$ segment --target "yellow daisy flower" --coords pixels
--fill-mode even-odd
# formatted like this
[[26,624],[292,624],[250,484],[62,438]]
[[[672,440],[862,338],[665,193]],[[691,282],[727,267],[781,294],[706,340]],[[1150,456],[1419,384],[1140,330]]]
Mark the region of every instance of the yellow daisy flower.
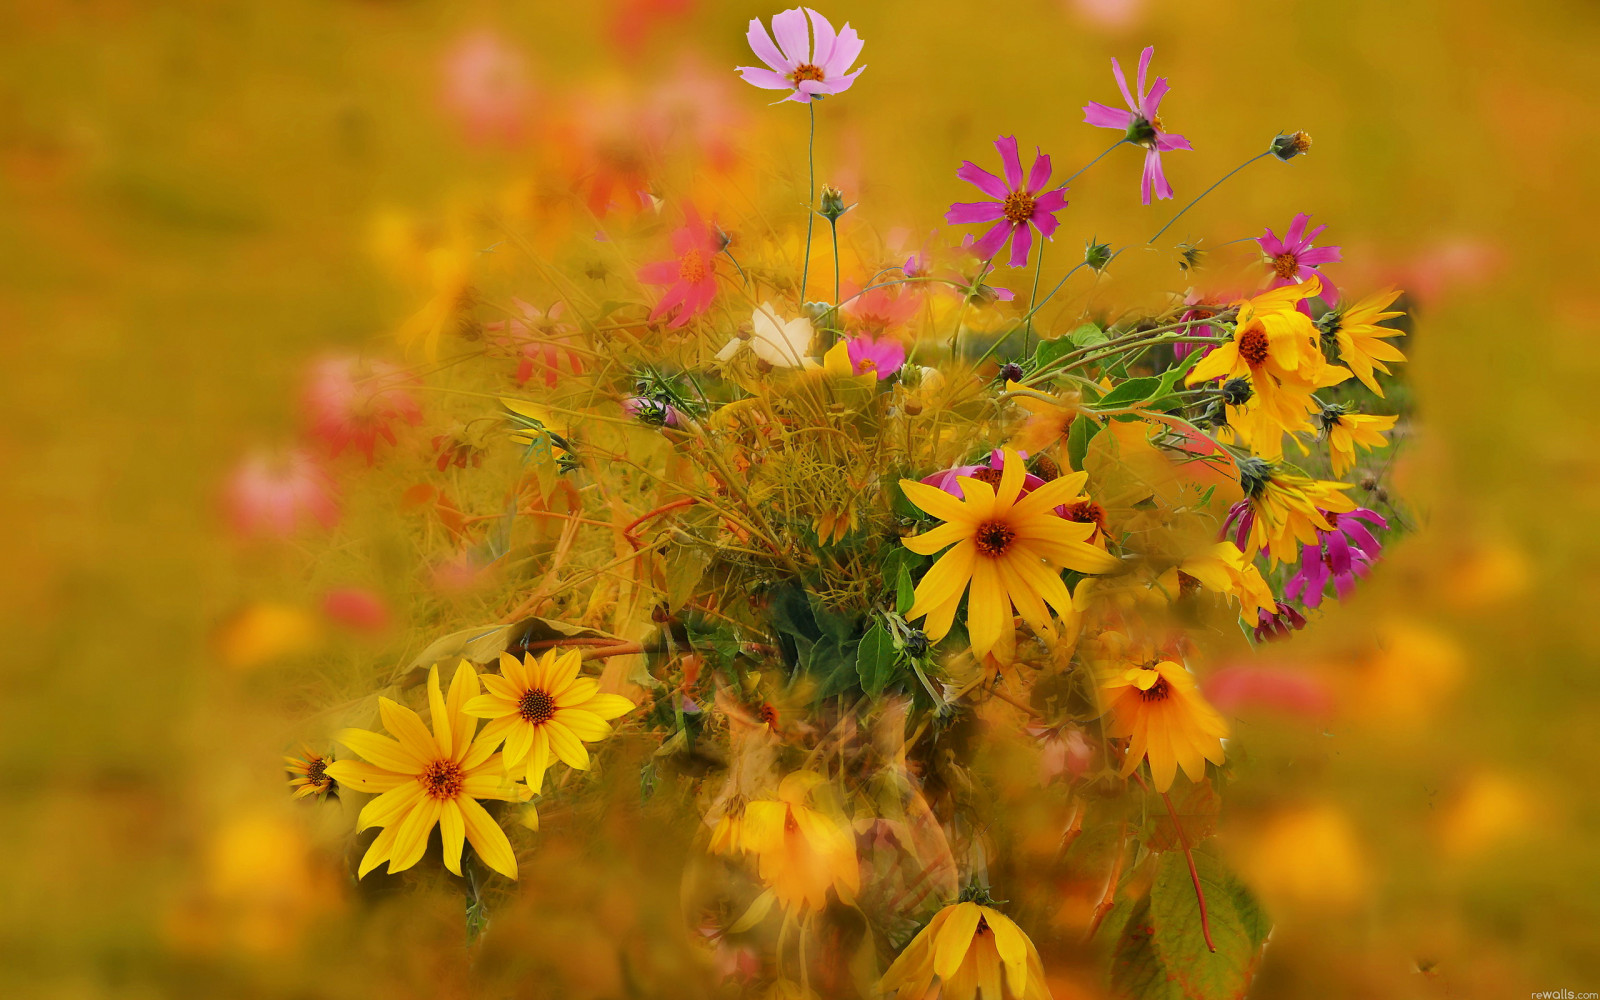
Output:
[[1279,561],[1296,562],[1301,545],[1318,545],[1317,530],[1330,531],[1333,527],[1323,512],[1344,513],[1356,508],[1356,503],[1340,491],[1351,489],[1353,484],[1316,480],[1250,456],[1239,461],[1241,481],[1248,497],[1231,511],[1223,531],[1231,536],[1247,558],[1253,558],[1258,552],[1267,551],[1270,566],[1276,566]]
[[1191,781],[1199,782],[1205,775],[1205,760],[1220,765],[1225,758],[1221,739],[1229,734],[1226,722],[1203,698],[1190,672],[1172,659],[1112,670],[1101,682],[1102,713],[1111,716],[1104,727],[1107,737],[1131,739],[1121,772],[1125,776],[1131,773],[1147,758],[1156,790],[1165,793],[1170,787],[1180,765]]
[[1006,448],[1001,478],[996,488],[976,478],[958,477],[964,499],[912,480],[900,480],[907,499],[946,523],[903,541],[908,549],[927,556],[949,547],[918,583],[907,619],[925,618],[924,631],[934,643],[948,634],[962,596],[970,590],[967,623],[974,655],[982,659],[998,646],[1004,651],[1011,647],[1013,607],[1037,633],[1050,630],[1050,607],[1063,616],[1072,612],[1071,596],[1059,575],[1065,568],[1084,573],[1109,573],[1121,567],[1120,559],[1087,542],[1097,529],[1096,523],[1067,520],[1055,514],[1055,507],[1078,499],[1088,475],[1078,472],[1052,480],[1019,499],[1025,473],[1020,455]]
[[365,805],[358,818],[358,830],[373,826],[383,828],[360,862],[358,878],[387,861],[390,875],[414,866],[424,854],[432,827],[440,827],[445,865],[454,874],[461,875],[460,860],[466,839],[488,867],[515,880],[518,866],[508,838],[477,800],[525,801],[532,792],[508,780],[500,755],[493,753],[500,739],[473,738],[478,722],[462,710],[479,689],[475,669],[464,659],[458,666],[446,697],[442,694],[437,668],[430,668],[428,690],[432,732],[415,712],[387,698],[378,698],[382,724],[396,739],[363,729],[344,729],[335,738],[370,763],[345,760],[329,764],[325,772],[348,788],[379,794]]
[[[889,967],[880,982],[879,993],[896,992],[896,1000],[921,1000],[928,995],[936,976],[940,982],[940,1000],[972,1000],[980,995],[984,1000],[1047,1000],[1051,996],[1038,952],[1029,938],[1014,922],[991,906],[965,899],[942,908],[912,940]],[[987,893],[982,894],[983,902],[989,902]]]
[[1316,418],[1317,425],[1328,440],[1333,474],[1340,477],[1355,464],[1356,457],[1355,450],[1358,446],[1366,450],[1385,447],[1387,442],[1382,433],[1392,429],[1399,417],[1392,415],[1373,415],[1350,413],[1340,404],[1332,404],[1323,408]]
[[337,789],[337,784],[327,772],[327,768],[333,761],[332,754],[319,754],[304,746],[298,756],[285,756],[286,769],[291,775],[289,783],[294,790],[293,798],[298,799],[314,795],[320,798]]
[[853,832],[847,818],[834,811],[814,807],[814,791],[826,782],[822,775],[811,771],[797,771],[785,776],[779,787],[776,799],[751,800],[744,809],[741,845],[758,856],[758,872],[776,900],[786,908],[822,910],[830,886],[843,903],[851,903],[860,888],[860,874]]
[[1198,586],[1235,598],[1239,602],[1241,616],[1253,625],[1261,609],[1274,610],[1276,603],[1275,596],[1256,565],[1246,558],[1233,541],[1223,540],[1202,551],[1191,554],[1161,576],[1158,582],[1169,595],[1177,596],[1186,594]]
[[581,654],[580,650],[553,648],[537,659],[530,653],[520,660],[507,652],[500,655],[501,675],[486,674],[481,678],[487,692],[469,700],[463,710],[467,715],[490,720],[479,739],[505,742],[503,754],[506,768],[514,768],[526,760],[526,785],[535,793],[542,791],[545,773],[553,755],[577,770],[587,770],[591,759],[583,743],[602,740],[613,732],[609,722],[635,708],[634,703],[620,695],[600,693],[597,680],[579,676]]
[[1385,339],[1404,335],[1404,331],[1381,325],[1383,321],[1403,315],[1402,311],[1391,311],[1387,308],[1400,296],[1400,290],[1390,289],[1369,296],[1346,308],[1329,312],[1318,321],[1323,341],[1332,340],[1337,349],[1340,362],[1378,396],[1384,395],[1373,373],[1374,369],[1388,374],[1390,370],[1384,362],[1405,362],[1405,355]]

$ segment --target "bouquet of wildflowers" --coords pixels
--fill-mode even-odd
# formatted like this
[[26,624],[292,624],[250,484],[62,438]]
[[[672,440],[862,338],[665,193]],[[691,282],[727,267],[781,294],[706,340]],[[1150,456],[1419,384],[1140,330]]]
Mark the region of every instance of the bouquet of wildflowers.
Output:
[[[529,912],[563,918],[562,902],[534,890],[583,851],[546,858],[543,838],[597,839],[620,816],[675,866],[678,957],[627,960],[655,993],[974,998],[1238,996],[1248,987],[1272,920],[1209,843],[1237,754],[1212,667],[1252,646],[1291,639],[1323,603],[1350,595],[1404,524],[1371,470],[1399,428],[1384,399],[1400,333],[1395,289],[1339,289],[1328,269],[1342,258],[1304,214],[1247,242],[1249,255],[1161,241],[1188,204],[1141,247],[1111,246],[1073,229],[1072,183],[1086,171],[1137,170],[1140,203],[1175,198],[1162,157],[1191,149],[1160,114],[1169,86],[1144,48],[1132,80],[1119,63],[1081,121],[1114,133],[1110,147],[1073,172],[1005,135],[954,170],[945,228],[918,244],[878,235],[893,222],[818,180],[814,153],[800,195],[742,184],[737,150],[643,137],[652,156],[621,156],[615,143],[558,145],[514,188],[422,221],[385,218],[377,242],[396,270],[427,289],[388,360],[333,358],[317,365],[305,397],[316,447],[366,459],[337,483],[312,451],[242,467],[233,489],[240,531],[285,534],[307,516],[358,540],[361,520],[398,507],[414,526],[405,544],[359,555],[431,585],[408,615],[417,640],[396,664],[365,664],[307,715],[304,750],[288,758],[295,796],[350,809],[353,877],[434,883],[458,877],[472,948],[533,949]],[[713,128],[818,132],[862,72],[863,39],[799,7],[750,24],[743,80],[779,102],[731,112]],[[1169,294],[1115,305],[1091,296],[1131,249],[1173,253]],[[1239,168],[1308,154],[1308,135],[1279,133]],[[381,613],[361,592],[339,593],[328,614],[359,622]],[[660,111],[642,98],[624,133],[648,137]],[[1078,257],[1057,279],[1042,282],[1046,249]],[[427,421],[431,448],[406,451],[396,434]]]

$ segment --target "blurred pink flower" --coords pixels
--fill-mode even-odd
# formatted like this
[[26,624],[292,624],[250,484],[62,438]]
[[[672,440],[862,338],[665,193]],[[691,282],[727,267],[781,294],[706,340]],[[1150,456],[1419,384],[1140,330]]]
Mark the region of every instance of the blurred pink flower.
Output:
[[1213,706],[1225,713],[1261,709],[1299,716],[1319,716],[1327,713],[1331,706],[1331,697],[1324,684],[1318,677],[1293,667],[1280,664],[1269,666],[1238,665],[1226,667],[1209,676],[1202,684],[1203,693]]
[[[1299,284],[1315,275],[1320,278],[1321,290],[1320,298],[1329,306],[1337,304],[1338,294],[1331,280],[1320,269],[1320,265],[1342,261],[1341,248],[1336,246],[1314,247],[1312,242],[1327,226],[1318,226],[1307,234],[1306,229],[1310,216],[1307,212],[1295,216],[1282,240],[1269,228],[1256,240],[1274,273],[1268,288],[1276,288]],[[1310,308],[1304,299],[1296,307],[1306,314],[1310,315]]]
[[995,257],[1007,242],[1011,241],[1010,267],[1020,267],[1027,263],[1032,246],[1034,228],[1048,240],[1060,225],[1054,214],[1066,207],[1065,187],[1044,191],[1052,172],[1050,157],[1036,150],[1036,157],[1025,183],[1016,138],[1003,135],[994,143],[1001,156],[1005,181],[965,160],[956,175],[996,200],[990,201],[952,204],[944,218],[952,225],[995,222],[994,226],[972,244],[972,251],[985,261]]
[[805,103],[847,90],[865,67],[849,72],[864,44],[848,21],[837,34],[828,20],[811,8],[793,8],[773,16],[771,36],[758,19],[751,19],[747,36],[751,49],[768,67],[736,67],[745,81],[763,89],[792,91],[785,99]]
[[873,373],[879,381],[891,378],[905,362],[906,354],[904,347],[899,341],[892,338],[874,339],[867,336],[858,336],[847,342],[847,353],[855,375]]
[[306,521],[314,521],[324,528],[331,528],[340,519],[333,483],[316,459],[304,450],[297,449],[280,453],[257,451],[246,456],[229,476],[225,488],[225,499],[231,527],[242,538],[262,537],[284,538],[293,535]]
[[527,60],[521,51],[492,30],[484,29],[461,36],[445,53],[442,61],[440,101],[446,110],[457,119],[470,141],[483,143],[499,141],[511,145],[520,141],[525,131],[533,93]]
[[566,308],[565,301],[557,301],[544,311],[519,298],[513,297],[512,302],[522,314],[521,318],[485,323],[486,332],[506,334],[496,339],[497,345],[521,357],[515,376],[519,385],[527,383],[536,373],[541,374],[546,388],[557,386],[564,365],[567,372],[577,374],[583,371],[582,358],[571,348],[570,339],[577,332],[572,325],[561,320]]
[[676,315],[668,325],[673,328],[683,327],[690,318],[708,311],[716,292],[715,256],[721,251],[721,242],[717,234],[706,224],[691,205],[686,211],[685,225],[671,235],[674,259],[648,264],[637,273],[643,283],[668,286],[648,318],[653,322],[674,311]]
[[330,590],[324,596],[322,604],[323,613],[330,619],[343,625],[363,631],[378,632],[386,629],[390,621],[389,611],[384,600],[368,589],[351,587]]
[[[851,286],[846,287],[841,312],[849,327],[879,334],[904,324],[916,314],[923,302],[923,296],[917,286],[904,284],[885,284],[880,280],[881,287],[870,287],[866,290]],[[884,275],[884,281],[894,280]]]
[[1102,27],[1114,29],[1124,29],[1130,27],[1138,21],[1143,12],[1144,0],[1067,0],[1066,5],[1075,10],[1086,20],[1097,24]]
[[1146,151],[1141,187],[1143,205],[1150,204],[1152,192],[1159,198],[1173,198],[1173,191],[1162,170],[1160,152],[1175,150],[1189,150],[1193,147],[1183,136],[1165,132],[1159,114],[1159,105],[1170,87],[1166,79],[1158,77],[1151,88],[1146,92],[1147,69],[1153,56],[1153,45],[1142,50],[1137,79],[1138,99],[1129,91],[1125,76],[1117,60],[1112,58],[1114,75],[1129,110],[1118,109],[1093,101],[1084,107],[1084,122],[1099,127],[1124,130],[1126,140],[1145,147]]
[[354,357],[335,357],[321,360],[311,366],[304,402],[312,436],[321,439],[329,448],[331,457],[337,457],[347,446],[365,455],[369,464],[373,462],[377,438],[381,437],[392,445],[397,443],[393,425],[400,420],[413,426],[421,421],[420,407],[405,387],[415,383],[414,378],[397,366],[385,362],[367,361]]
[[625,55],[636,55],[645,43],[661,24],[685,17],[693,11],[696,0],[618,0],[610,20],[609,30],[613,41]]
[[[1179,318],[1180,322],[1197,324],[1183,329],[1184,335],[1195,337],[1217,337],[1218,329],[1211,324],[1200,322],[1209,319],[1225,308],[1226,304],[1239,298],[1235,296],[1204,295],[1192,289],[1185,297],[1184,302],[1189,308]],[[1210,346],[1200,344],[1178,343],[1173,345],[1174,357],[1180,361],[1196,350],[1200,350],[1207,355],[1212,350]]]

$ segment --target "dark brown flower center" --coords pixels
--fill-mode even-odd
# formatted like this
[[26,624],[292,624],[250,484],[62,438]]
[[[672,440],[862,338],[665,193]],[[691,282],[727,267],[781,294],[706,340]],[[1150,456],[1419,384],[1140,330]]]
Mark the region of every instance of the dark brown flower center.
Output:
[[693,285],[706,279],[708,267],[703,253],[699,248],[688,250],[680,260],[680,279]]
[[806,63],[796,67],[788,77],[796,84],[805,81],[823,81],[825,77],[822,69],[813,64]]
[[779,714],[775,707],[768,703],[763,703],[758,712],[758,717],[761,722],[772,729],[776,729],[778,724]]
[[307,782],[314,787],[322,787],[331,780],[325,773],[329,762],[327,758],[318,757],[310,760],[306,771]]
[[1105,527],[1105,511],[1100,505],[1090,500],[1084,500],[1067,506],[1065,516],[1067,520],[1083,523],[1091,523],[1096,525],[1098,531],[1103,531]]
[[1269,340],[1263,328],[1258,322],[1248,327],[1238,338],[1238,353],[1251,368],[1260,367],[1266,360],[1269,353]]
[[997,488],[1003,476],[1003,470],[994,469],[985,467],[977,469],[971,474],[970,478],[986,483],[993,488]]
[[531,688],[522,694],[518,704],[519,714],[524,721],[534,725],[541,725],[554,717],[557,708],[554,698],[547,692],[541,689]]
[[1140,692],[1141,700],[1145,702],[1157,702],[1166,700],[1170,693],[1169,683],[1165,677],[1158,677],[1155,683],[1149,688]]
[[974,536],[974,542],[978,552],[986,556],[999,557],[1007,551],[1016,536],[1015,530],[1003,520],[991,520],[979,525]]
[[1295,254],[1286,252],[1274,257],[1272,262],[1276,273],[1281,279],[1292,280],[1298,275],[1299,263]]
[[1179,585],[1179,597],[1185,599],[1189,598],[1200,591],[1201,585],[1198,579],[1178,569],[1177,574]]
[[1016,226],[1028,222],[1034,213],[1035,209],[1035,199],[1032,194],[1024,190],[1020,190],[1009,193],[1004,202],[1004,218]]
[[417,777],[425,791],[430,797],[440,800],[455,799],[460,793],[464,778],[463,770],[458,763],[449,759],[436,759]]

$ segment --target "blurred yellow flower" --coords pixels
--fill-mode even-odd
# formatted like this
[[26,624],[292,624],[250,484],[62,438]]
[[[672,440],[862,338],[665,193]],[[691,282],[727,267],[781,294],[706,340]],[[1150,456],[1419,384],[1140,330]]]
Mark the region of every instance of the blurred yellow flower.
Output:
[[553,648],[537,659],[530,653],[520,660],[510,653],[500,653],[501,675],[485,674],[480,678],[487,692],[470,699],[462,710],[468,715],[490,720],[477,739],[495,744],[504,741],[503,759],[508,770],[526,761],[526,782],[534,793],[540,792],[553,755],[579,771],[589,768],[589,755],[582,742],[602,740],[613,732],[609,722],[635,708],[634,703],[620,695],[601,693],[596,679],[578,676],[582,661],[580,650]]
[[1228,735],[1228,725],[1201,694],[1191,673],[1174,660],[1161,661],[1111,670],[1101,681],[1102,713],[1111,716],[1104,726],[1107,737],[1131,739],[1121,772],[1125,776],[1132,773],[1147,756],[1156,790],[1164,793],[1170,788],[1180,765],[1191,781],[1200,781],[1205,775],[1205,760],[1220,765],[1225,759],[1221,739]]
[[332,754],[319,754],[307,747],[303,747],[299,756],[285,756],[286,768],[292,776],[289,781],[290,786],[295,789],[292,797],[296,799],[314,795],[321,798],[337,788],[335,781],[327,774],[327,768],[333,761]]
[[795,771],[783,779],[775,799],[753,800],[746,805],[743,823],[743,845],[758,856],[758,872],[776,899],[784,908],[821,910],[825,905],[830,886],[843,903],[851,903],[861,886],[854,834],[847,819],[833,810],[822,810],[811,805],[814,791],[826,781],[822,775],[812,771]]
[[920,1000],[928,995],[936,976],[940,982],[939,1000],[1037,1000],[1051,996],[1038,952],[1029,938],[1014,922],[994,908],[972,901],[961,901],[942,908],[912,940],[888,968],[879,984],[879,993],[895,992],[897,1000]]
[[1064,568],[1086,573],[1109,573],[1121,567],[1121,560],[1086,541],[1095,533],[1096,524],[1063,519],[1054,508],[1080,495],[1087,476],[1081,472],[1059,477],[1018,498],[1025,476],[1023,460],[1007,448],[998,488],[972,477],[958,477],[964,498],[913,480],[899,481],[906,497],[923,510],[947,523],[903,540],[906,548],[927,556],[953,545],[918,582],[907,620],[926,616],[925,633],[935,643],[948,634],[962,596],[970,589],[967,622],[973,653],[980,659],[997,648],[1008,655],[1013,639],[1012,606],[1037,633],[1051,631],[1049,606],[1062,615],[1071,615],[1071,596],[1059,575]]
[[1259,832],[1248,840],[1248,850],[1241,851],[1239,860],[1243,874],[1271,906],[1333,907],[1353,905],[1365,899],[1370,887],[1370,871],[1360,839],[1346,813],[1329,803],[1287,809],[1262,821]]
[[478,721],[464,712],[464,705],[479,693],[478,677],[471,663],[461,660],[446,696],[442,695],[437,667],[430,668],[428,686],[432,733],[415,712],[387,698],[378,698],[382,723],[398,740],[362,729],[345,729],[336,736],[338,741],[370,762],[336,761],[326,771],[341,784],[357,790],[378,793],[360,812],[358,829],[376,826],[383,828],[360,862],[359,878],[387,860],[390,875],[414,866],[422,857],[435,824],[440,828],[445,866],[454,874],[461,875],[460,859],[467,839],[485,864],[509,878],[517,878],[517,862],[506,835],[477,800],[484,799],[523,801],[532,791],[507,779],[501,757],[493,752],[501,740],[473,738]]
[[1272,610],[1276,603],[1273,592],[1254,563],[1247,559],[1232,541],[1224,540],[1201,552],[1191,554],[1157,579],[1170,598],[1186,595],[1196,584],[1239,601],[1241,616],[1253,624],[1260,609]]

